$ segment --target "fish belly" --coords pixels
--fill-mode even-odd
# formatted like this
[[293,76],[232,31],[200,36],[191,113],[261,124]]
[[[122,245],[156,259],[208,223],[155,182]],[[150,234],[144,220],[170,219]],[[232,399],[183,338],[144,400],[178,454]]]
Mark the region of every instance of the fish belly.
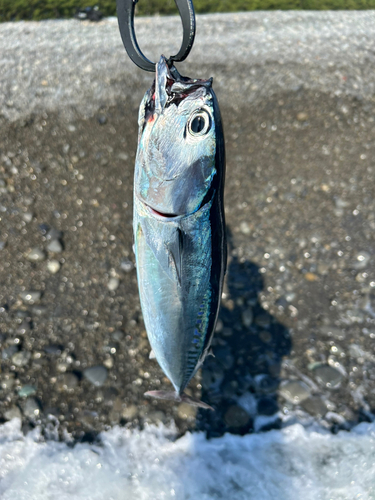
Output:
[[212,236],[210,218],[211,202],[193,215],[164,222],[148,216],[140,202],[135,200],[134,225],[135,247],[139,291],[144,320],[149,340],[157,361],[178,392],[182,392],[194,374],[203,352],[207,335],[211,335],[209,328],[213,326],[212,315],[216,315],[218,304],[218,298],[213,296],[214,292],[211,282],[212,258]]

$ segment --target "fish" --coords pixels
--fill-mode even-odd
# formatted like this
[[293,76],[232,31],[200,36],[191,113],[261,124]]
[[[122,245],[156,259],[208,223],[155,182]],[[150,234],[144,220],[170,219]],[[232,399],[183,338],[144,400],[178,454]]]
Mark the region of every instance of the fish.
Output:
[[174,391],[148,391],[146,396],[186,403],[203,408],[212,409],[209,405],[185,394],[185,389],[210,352],[210,346],[218,315],[227,259],[223,193],[225,177],[225,150],[223,128],[218,102],[212,87],[212,80],[193,79],[181,76],[174,66],[170,66],[162,55],[156,66],[155,80],[141,102],[138,119],[138,145],[135,164],[133,225],[134,241],[138,286],[143,317],[152,352],[164,373],[173,385]]

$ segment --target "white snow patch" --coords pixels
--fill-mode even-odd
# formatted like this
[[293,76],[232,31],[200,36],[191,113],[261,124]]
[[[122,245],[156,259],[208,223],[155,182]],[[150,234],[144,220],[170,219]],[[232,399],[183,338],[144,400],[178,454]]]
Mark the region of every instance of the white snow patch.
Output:
[[240,437],[227,434],[220,438],[208,440],[200,433],[187,434],[173,441],[173,430],[163,427],[149,427],[142,431],[132,431],[117,427],[101,434],[101,445],[83,443],[70,447],[64,442],[42,441],[39,429],[23,437],[18,419],[0,426],[0,499],[5,500],[186,500],[253,500],[368,500],[375,499],[375,424],[360,424],[349,433],[341,432],[335,436],[323,430],[307,430],[298,423],[282,430]]

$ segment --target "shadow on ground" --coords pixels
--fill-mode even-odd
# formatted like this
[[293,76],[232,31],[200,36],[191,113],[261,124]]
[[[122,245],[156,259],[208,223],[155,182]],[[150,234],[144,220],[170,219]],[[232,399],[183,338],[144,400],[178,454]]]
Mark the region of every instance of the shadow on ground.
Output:
[[[217,437],[228,431],[232,433],[243,434],[256,430],[279,427],[277,394],[282,358],[291,352],[291,341],[288,329],[279,322],[260,305],[258,295],[263,289],[264,284],[258,266],[249,261],[232,256],[227,270],[226,287],[212,349],[214,356],[209,356],[202,367],[202,400],[215,407],[215,412],[201,411],[197,417],[197,428],[206,432],[209,437]],[[231,234],[228,235],[230,254],[234,254]]]

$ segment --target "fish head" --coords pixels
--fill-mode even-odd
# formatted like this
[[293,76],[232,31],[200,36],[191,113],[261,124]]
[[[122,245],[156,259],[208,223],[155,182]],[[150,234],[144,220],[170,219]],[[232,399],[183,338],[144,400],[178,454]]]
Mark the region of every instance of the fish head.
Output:
[[187,215],[197,211],[209,193],[214,178],[217,173],[215,163],[218,130],[216,97],[212,89],[212,80],[199,80],[182,77],[172,65],[170,69],[163,55],[156,67],[156,77],[153,85],[143,99],[139,114],[139,136],[134,187],[135,195],[155,213],[160,215],[175,216]]

